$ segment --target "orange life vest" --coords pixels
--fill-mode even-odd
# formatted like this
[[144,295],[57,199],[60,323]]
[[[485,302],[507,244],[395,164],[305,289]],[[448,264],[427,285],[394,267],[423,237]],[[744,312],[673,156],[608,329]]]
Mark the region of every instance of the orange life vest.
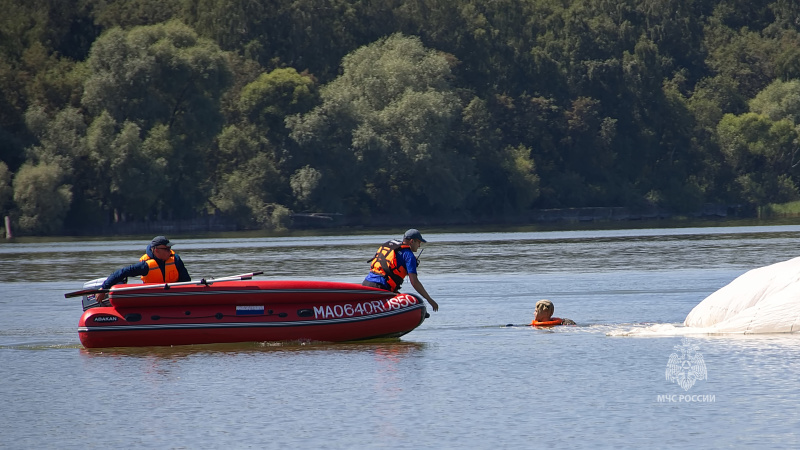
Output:
[[146,261],[149,267],[149,270],[147,275],[141,277],[143,283],[171,283],[179,281],[179,274],[175,264],[174,251],[170,250],[170,255],[169,259],[165,261],[164,269],[165,273],[162,272],[156,260],[146,254],[141,257],[139,261]]
[[410,246],[401,242],[396,240],[392,240],[385,243],[378,249],[375,256],[369,261],[371,264],[370,271],[385,278],[390,288],[393,292],[398,292],[407,274],[406,268],[398,254],[401,248],[406,248],[410,250]]
[[548,321],[544,321],[540,322],[540,321],[533,320],[530,325],[533,326],[553,326],[562,325],[564,321],[564,320],[560,318],[553,317]]

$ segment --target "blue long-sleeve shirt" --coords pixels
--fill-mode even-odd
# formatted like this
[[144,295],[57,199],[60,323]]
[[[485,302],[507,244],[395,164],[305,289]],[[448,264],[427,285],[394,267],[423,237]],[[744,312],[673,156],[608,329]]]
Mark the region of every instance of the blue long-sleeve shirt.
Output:
[[[104,282],[101,286],[101,289],[108,289],[112,286],[124,282],[128,277],[135,276],[144,276],[148,274],[150,269],[146,261],[141,261],[120,269],[111,274]],[[178,271],[179,277],[178,282],[191,281],[191,278],[181,259],[177,253],[174,256],[175,267]],[[146,254],[151,258],[155,259],[162,271],[164,271],[164,261],[154,257],[150,244],[146,249]]]

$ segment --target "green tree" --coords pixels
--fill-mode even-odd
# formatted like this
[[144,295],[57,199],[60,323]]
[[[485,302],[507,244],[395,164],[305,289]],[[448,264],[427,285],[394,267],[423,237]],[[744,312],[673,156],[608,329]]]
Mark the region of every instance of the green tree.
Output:
[[318,192],[317,188],[322,176],[320,172],[312,167],[307,165],[297,170],[290,178],[290,184],[295,198],[299,205],[305,208],[312,207],[316,202],[313,196],[315,192]]
[[[354,51],[343,59],[341,76],[321,89],[322,104],[307,114],[290,117],[287,121],[293,139],[303,146],[304,153],[294,160],[294,166],[298,168],[309,166],[321,173],[316,193],[307,198],[321,198],[317,208],[337,210],[344,207],[357,212],[364,206],[376,212],[406,212],[425,207],[441,211],[461,207],[468,191],[471,167],[446,141],[454,120],[458,118],[460,103],[448,81],[451,75],[449,59],[437,51],[426,49],[418,38],[395,34]],[[361,204],[363,196],[367,197],[369,205]]]
[[289,135],[284,123],[284,117],[307,112],[318,102],[318,95],[314,78],[306,74],[299,74],[294,68],[284,68],[261,74],[258,78],[244,87],[241,92],[238,105],[240,110],[251,123],[264,127],[269,135],[277,142],[282,142]]
[[[127,120],[121,126],[108,148],[110,158],[106,161],[109,171],[105,174],[109,182],[109,193],[112,204],[118,206],[115,212],[129,214],[131,218],[142,220],[146,218],[159,206],[164,207],[159,202],[165,195],[168,185],[167,162],[171,156],[171,147],[166,136],[166,126],[157,126],[150,129],[148,137],[143,141],[139,126]],[[147,180],[146,185],[142,180]]]
[[[139,165],[134,166],[144,178],[139,181],[146,184],[148,177],[166,175],[168,181],[155,215],[171,217],[191,217],[204,210],[210,189],[208,173],[212,170],[205,163],[210,160],[211,143],[221,126],[220,99],[231,78],[226,58],[219,48],[210,41],[198,37],[192,29],[178,22],[169,22],[164,24],[136,27],[127,30],[112,28],[95,41],[87,63],[91,74],[85,81],[82,102],[90,117],[97,117],[105,112],[125,130],[127,121],[138,127],[140,135],[151,136],[151,130],[157,129],[158,141],[153,148],[169,148],[165,159],[166,167],[155,172]],[[109,201],[112,208],[124,211],[126,198],[118,197]],[[141,215],[143,204],[133,208]]]
[[747,27],[733,29],[721,26],[712,17],[711,24],[707,28],[705,45],[709,48],[709,54],[706,62],[710,68],[720,75],[729,77],[734,81],[737,91],[746,98],[752,98],[774,79],[776,71],[775,62],[775,55],[780,50],[779,43],[762,36],[758,30],[753,30]]
[[193,141],[201,141],[214,135],[219,122],[218,100],[222,92],[229,84],[230,76],[226,61],[218,47],[210,41],[199,38],[192,29],[178,22],[170,22],[163,24],[135,27],[127,31],[115,27],[98,38],[92,47],[88,61],[90,76],[85,82],[82,103],[93,117],[107,110],[116,121],[133,120],[147,130],[156,123],[167,124],[179,132],[191,135]]
[[57,0],[31,0],[22,2],[15,0],[0,0],[0,92],[0,130],[6,130],[22,141],[21,145],[9,148],[4,138],[0,144],[0,158],[10,162],[13,158],[16,167],[17,152],[28,143],[24,128],[24,113],[32,104],[46,105],[48,109],[60,109],[69,104],[76,106],[80,90],[80,77],[72,76],[74,67],[80,65],[79,61],[85,58],[92,41],[98,32],[89,18],[84,2],[65,2]]
[[286,180],[278,170],[275,158],[274,148],[255,126],[250,125],[238,126],[233,125],[224,129],[217,138],[218,151],[215,189],[210,199],[211,203],[220,211],[237,219],[242,226],[259,226],[269,228],[282,228],[288,224],[288,209],[279,202],[286,197],[285,192],[288,188]]
[[788,81],[775,80],[749,101],[750,111],[767,116],[769,119],[774,120],[788,119],[795,124],[800,124],[800,80],[795,79]]
[[515,148],[509,146],[504,150],[505,156],[502,166],[507,175],[507,186],[509,190],[506,196],[512,202],[511,206],[513,211],[526,211],[539,196],[539,187],[540,179],[536,172],[535,162],[531,157],[531,149],[521,145]]
[[[553,140],[544,130],[542,116],[552,111],[552,104],[543,99],[527,99],[513,104],[507,97],[493,106],[501,112],[492,115],[488,103],[478,98],[473,98],[463,110],[460,128],[456,132],[460,139],[456,144],[461,148],[465,148],[472,159],[476,176],[475,186],[467,201],[470,213],[478,217],[487,217],[518,214],[530,209],[539,198],[541,181],[533,155],[537,149],[542,158],[552,150]],[[514,126],[508,127],[510,133],[503,135],[501,123],[506,121],[513,122]],[[523,145],[520,141],[537,143],[536,149]]]
[[13,176],[6,163],[0,161],[0,216],[4,216],[8,213],[13,195],[13,190],[11,183]]
[[[378,5],[341,0],[272,0],[268,1],[194,0],[185,2],[181,16],[183,21],[193,27],[200,35],[212,39],[225,50],[237,52],[270,70],[278,68],[293,67],[300,71],[307,71],[324,80],[335,78],[340,59],[349,51],[387,33],[385,22],[379,25],[372,22],[371,18],[362,13],[363,9],[375,8],[385,12],[388,7],[382,2]],[[369,27],[381,29],[379,33],[372,35],[364,35],[362,30]]]
[[755,113],[747,113],[740,116],[726,114],[720,122],[717,128],[720,146],[728,164],[734,172],[743,199],[756,206],[790,201],[798,199],[798,188],[792,176],[798,163],[799,144],[797,129],[788,119],[773,121],[766,117]]
[[45,111],[43,107],[37,105],[30,108],[26,113],[25,119],[29,129],[38,140],[38,145],[31,146],[27,150],[29,160],[35,164],[43,163],[59,166],[65,176],[73,176],[76,163],[86,156],[85,136],[86,128],[84,117],[78,109],[70,107],[64,108],[52,116]]
[[57,164],[44,162],[37,165],[25,164],[20,168],[13,180],[14,201],[19,211],[18,223],[22,232],[33,234],[53,234],[62,230],[64,220],[69,210],[72,198],[71,186],[63,182],[65,178],[64,170]]
[[95,23],[105,29],[116,27],[127,28],[150,25],[167,22],[180,16],[185,4],[196,3],[183,0],[132,0],[120,1],[98,0],[83,0],[90,8],[92,17]]

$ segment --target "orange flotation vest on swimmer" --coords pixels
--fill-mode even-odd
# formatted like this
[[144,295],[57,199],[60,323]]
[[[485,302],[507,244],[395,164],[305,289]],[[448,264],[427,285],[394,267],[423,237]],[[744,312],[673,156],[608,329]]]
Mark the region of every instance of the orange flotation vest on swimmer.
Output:
[[564,324],[564,319],[558,318],[552,318],[548,321],[544,321],[540,322],[535,320],[532,321],[530,325],[533,326],[555,326]]
[[174,251],[170,250],[170,258],[165,263],[164,269],[165,273],[162,272],[156,260],[145,254],[139,259],[148,263],[149,269],[148,274],[141,277],[143,283],[171,283],[179,281],[179,273],[175,264]]
[[406,266],[399,261],[398,250],[402,248],[410,249],[409,245],[396,240],[392,240],[383,244],[377,251],[375,256],[369,261],[371,265],[370,271],[385,278],[388,285],[393,292],[398,292],[407,274]]

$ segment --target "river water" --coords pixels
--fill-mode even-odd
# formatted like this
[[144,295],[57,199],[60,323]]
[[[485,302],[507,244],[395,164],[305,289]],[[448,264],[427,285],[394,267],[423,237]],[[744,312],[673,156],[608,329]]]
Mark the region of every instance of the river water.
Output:
[[[338,344],[304,343],[250,343],[225,345],[84,350],[76,336],[81,300],[63,295],[138,259],[148,239],[0,243],[0,448],[393,448],[706,448],[796,448],[800,440],[799,335],[624,337],[617,332],[663,324],[679,326],[695,304],[748,270],[799,256],[800,226],[781,226],[544,232],[436,233],[422,231],[428,241],[421,256],[420,278],[441,308],[418,328],[399,340]],[[259,279],[319,279],[360,283],[375,247],[395,235],[350,235],[315,237],[224,237],[193,239],[170,236],[195,280],[264,270]],[[688,344],[701,356],[708,374],[686,390],[664,376],[671,356]],[[535,302],[546,297],[555,303],[555,315],[576,320],[578,327],[528,328]]]

